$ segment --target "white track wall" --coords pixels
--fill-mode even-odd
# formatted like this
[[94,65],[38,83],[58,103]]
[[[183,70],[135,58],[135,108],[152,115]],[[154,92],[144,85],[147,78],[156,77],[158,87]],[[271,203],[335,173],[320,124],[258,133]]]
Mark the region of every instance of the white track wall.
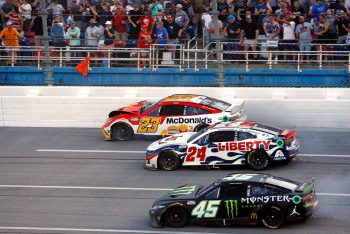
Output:
[[110,111],[133,103],[137,101],[148,99],[156,100],[174,93],[186,93],[203,94],[214,97],[229,100],[233,98],[245,99],[248,119],[278,126],[314,127],[343,129],[350,130],[350,89],[286,88],[204,88],[182,87],[178,88],[122,87],[27,87],[2,86],[0,90],[0,126],[45,127],[73,127],[96,128],[102,125]]

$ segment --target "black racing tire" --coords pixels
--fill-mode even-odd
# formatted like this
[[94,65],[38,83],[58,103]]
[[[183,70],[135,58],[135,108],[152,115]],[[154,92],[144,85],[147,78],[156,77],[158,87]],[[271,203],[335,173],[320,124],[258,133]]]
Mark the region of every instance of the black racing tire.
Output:
[[264,208],[261,214],[261,223],[266,227],[270,229],[278,229],[284,222],[285,218],[283,210],[280,207],[276,206],[271,206]]
[[170,208],[165,212],[164,219],[165,224],[169,225],[170,227],[179,228],[185,226],[188,222],[188,213],[186,209],[182,207],[179,206],[175,206]]
[[179,157],[175,152],[171,151],[165,151],[161,153],[158,159],[158,164],[159,168],[160,168],[167,171],[171,171],[177,169],[181,166],[181,161]]
[[194,130],[194,132],[198,132],[203,129],[209,126],[210,125],[205,124],[201,124],[197,126],[196,126]]
[[265,170],[269,164],[269,160],[268,156],[266,152],[261,150],[252,150],[247,156],[247,163],[250,168],[257,171]]
[[126,141],[131,139],[131,138],[134,134],[133,130],[128,124],[122,123],[117,124],[113,125],[112,130],[112,136],[113,140]]

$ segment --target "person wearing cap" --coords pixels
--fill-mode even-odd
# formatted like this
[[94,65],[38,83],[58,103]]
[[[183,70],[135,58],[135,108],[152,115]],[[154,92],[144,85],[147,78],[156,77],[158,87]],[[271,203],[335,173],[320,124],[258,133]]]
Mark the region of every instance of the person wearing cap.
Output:
[[139,33],[141,29],[141,23],[140,21],[142,13],[140,9],[139,8],[138,4],[133,4],[133,9],[129,11],[128,19],[129,23],[129,32],[128,39],[135,40],[139,39],[138,38]]
[[127,26],[128,18],[126,12],[122,7],[123,6],[117,6],[113,18],[113,25],[115,32],[115,39],[118,41],[124,41],[124,43],[127,39],[128,34],[127,33]]
[[158,60],[157,64],[160,64],[163,58],[163,53],[165,52],[169,39],[168,33],[165,27],[164,26],[162,21],[158,21],[160,22],[157,22],[155,31],[156,37],[155,43],[154,43],[157,49],[158,55]]
[[12,26],[12,22],[10,21],[9,21],[5,24],[8,26],[1,31],[0,36],[7,52],[9,57],[14,58],[14,60],[8,62],[15,63],[17,54],[17,50],[18,52],[19,48],[13,48],[19,46],[19,37],[20,35],[18,31]]
[[13,27],[13,23],[10,21],[9,20],[6,24],[7,27],[6,27],[2,30],[0,34],[0,38],[2,38],[2,41],[5,47],[19,46],[19,38],[20,34],[19,34],[18,30]]
[[[296,34],[297,42],[299,46],[299,50],[304,53],[301,53],[301,60],[305,60],[305,58],[308,62],[310,58],[309,54],[312,48],[312,39],[313,27],[310,22],[305,21],[306,16],[302,15],[303,16],[299,16],[299,24],[297,25],[295,30]],[[303,54],[306,53],[305,55]]]
[[227,21],[226,25],[224,29],[224,34],[226,38],[226,42],[224,45],[224,49],[230,52],[228,53],[230,54],[226,54],[226,56],[229,60],[233,59],[236,60],[240,58],[238,53],[239,49],[239,38],[241,27],[240,29],[240,24],[236,21],[236,17],[232,14],[227,17]]
[[318,19],[316,20],[320,20],[320,14],[326,14],[326,11],[328,7],[326,3],[323,2],[323,0],[318,0],[314,2],[312,6],[310,6],[309,13],[309,15],[312,15]]
[[110,21],[106,21],[104,31],[104,48],[106,49],[110,49],[114,48],[115,35],[115,31],[112,26],[112,22]]
[[65,46],[64,37],[64,28],[58,23],[60,23],[58,19],[54,19],[53,24],[53,25],[50,30],[50,44],[55,47],[63,47]]
[[[70,26],[67,30],[66,35],[66,39],[68,40],[67,44],[69,45],[71,50],[73,50],[71,53],[71,56],[74,57],[80,57],[81,53],[82,52],[75,51],[73,51],[77,49],[76,47],[78,47],[81,45],[80,38],[80,30],[76,25],[74,21],[70,24]],[[75,60],[74,64],[76,62]]]
[[240,44],[244,46],[244,51],[249,51],[249,48],[251,48],[253,52],[253,58],[256,59],[258,58],[258,54],[256,53],[259,34],[259,28],[257,24],[253,21],[252,17],[249,13],[245,18],[241,25],[242,25],[240,36]]
[[[144,49],[148,50],[149,49],[152,42],[152,38],[147,26],[143,26],[138,36],[138,48],[140,49]],[[138,68],[143,68],[147,66],[148,61],[149,57],[149,53],[145,52],[141,52],[138,56],[142,59],[139,59]]]
[[337,33],[338,35],[337,44],[342,44],[346,42],[347,40],[348,34],[350,34],[350,30],[349,23],[350,23],[348,15],[343,11],[340,11],[338,12],[339,16],[337,17],[336,24]]
[[182,10],[182,6],[181,4],[177,4],[175,9],[176,9],[175,19],[175,23],[177,24],[180,29],[178,35],[179,38],[182,43],[184,43],[186,38],[186,33],[187,27],[189,23],[189,18],[186,12]]
[[85,46],[89,47],[93,47],[96,48],[98,45],[99,39],[100,41],[101,33],[100,28],[96,26],[97,23],[95,19],[91,18],[93,19],[90,19],[89,24],[90,24],[87,28],[85,32]]
[[155,18],[156,18],[156,13],[159,11],[161,11],[162,13],[163,9],[163,4],[162,6],[161,1],[157,0],[154,1],[154,2],[150,4],[151,15]]

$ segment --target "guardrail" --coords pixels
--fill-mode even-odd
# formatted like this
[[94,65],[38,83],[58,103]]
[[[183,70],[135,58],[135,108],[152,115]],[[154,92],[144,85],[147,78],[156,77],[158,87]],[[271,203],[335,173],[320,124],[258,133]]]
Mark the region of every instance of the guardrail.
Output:
[[[189,48],[185,48],[182,44],[172,44],[162,45],[152,44],[149,49],[129,48],[115,48],[111,49],[84,47],[50,47],[50,55],[53,65],[57,67],[64,67],[75,66],[87,56],[92,57],[89,63],[89,67],[136,67],[140,69],[148,67],[154,70],[161,67],[175,67],[181,70],[185,68],[192,68],[196,70],[202,68],[216,68],[217,64],[216,52],[214,48],[215,43],[211,42],[206,48],[200,49],[197,44]],[[337,69],[345,69],[350,72],[350,55],[349,51],[324,51],[320,45],[319,51],[286,51],[272,50],[266,47],[266,43],[259,43],[260,51],[247,51],[241,50],[235,51],[224,48],[231,47],[236,44],[232,42],[220,42],[220,50],[221,59],[224,63],[224,68],[243,68],[247,71],[253,68],[259,68],[268,69],[281,68],[296,69],[299,73],[303,69],[324,69],[328,68]],[[45,59],[43,47],[23,47],[0,48],[0,65],[13,66],[19,65],[26,66],[35,66],[41,70]]]

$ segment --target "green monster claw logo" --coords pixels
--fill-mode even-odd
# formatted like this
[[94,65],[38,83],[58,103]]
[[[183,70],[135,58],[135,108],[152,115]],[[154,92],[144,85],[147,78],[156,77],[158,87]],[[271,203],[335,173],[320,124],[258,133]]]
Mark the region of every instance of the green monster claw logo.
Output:
[[280,139],[276,141],[276,145],[279,147],[283,147],[284,143],[284,141]]
[[222,119],[223,122],[226,122],[230,120],[230,117],[228,116],[223,116]]
[[292,200],[295,205],[296,203],[296,205],[301,203],[302,199],[299,195],[297,195],[293,197]]
[[227,214],[229,218],[233,219],[233,218],[238,216],[238,201],[236,200],[226,200],[224,201],[226,204]]
[[173,190],[172,191],[170,194],[171,195],[178,195],[182,194],[183,195],[187,195],[193,193],[193,192],[196,188],[196,186],[194,185],[192,186],[185,186],[178,188],[177,188]]

